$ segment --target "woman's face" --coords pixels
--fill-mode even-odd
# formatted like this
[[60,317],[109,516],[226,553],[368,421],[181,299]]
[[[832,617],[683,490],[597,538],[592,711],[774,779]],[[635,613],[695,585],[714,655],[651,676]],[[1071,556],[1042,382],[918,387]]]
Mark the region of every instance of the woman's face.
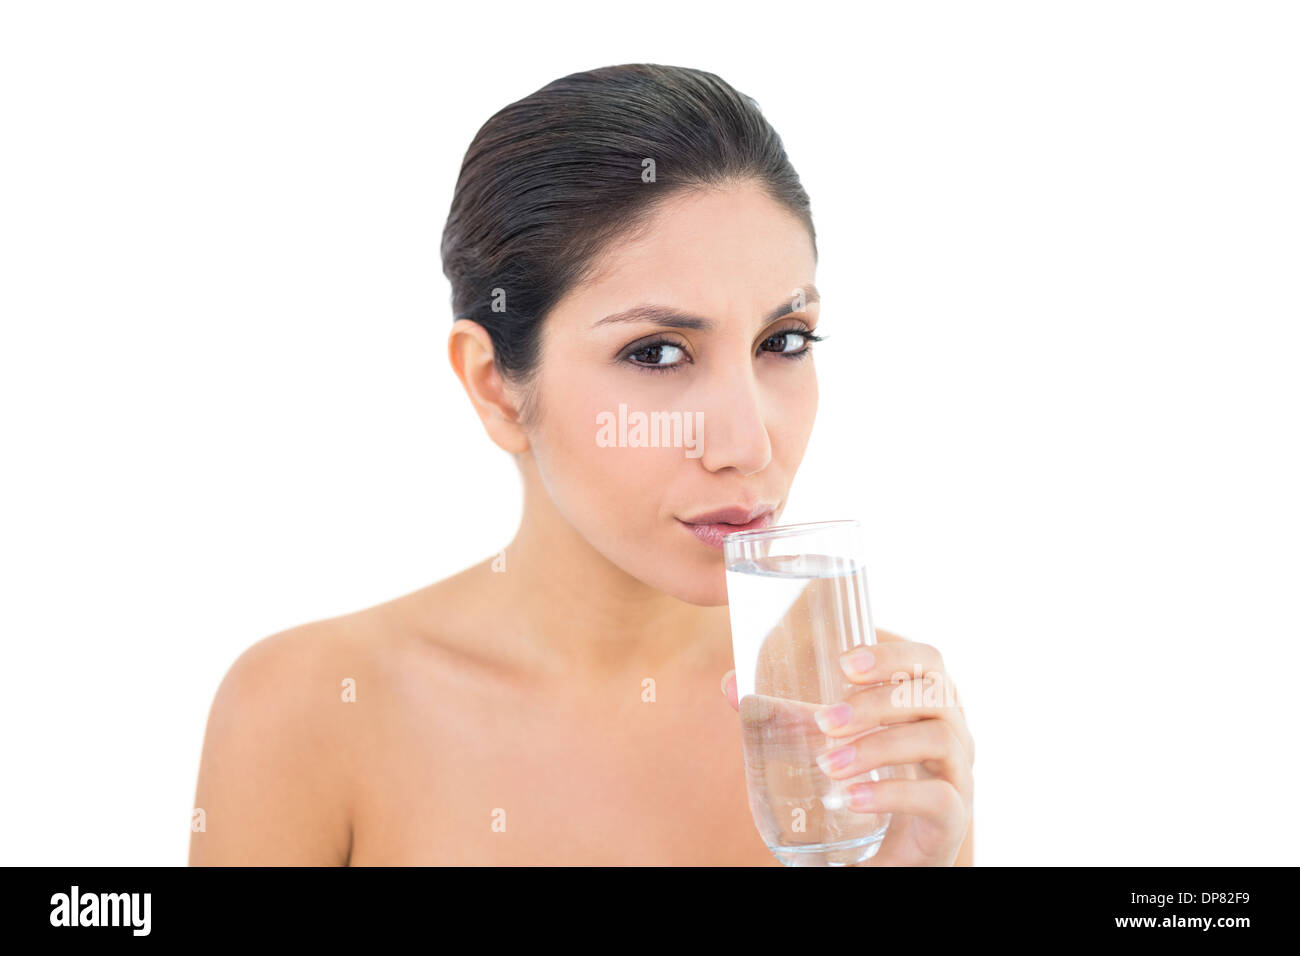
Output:
[[[818,396],[811,342],[798,334],[816,329],[815,257],[807,228],[755,186],[683,194],[664,205],[644,236],[618,244],[602,261],[598,276],[566,296],[545,320],[535,395],[537,421],[527,435],[541,480],[560,514],[605,558],[643,583],[693,604],[714,606],[727,603],[722,551],[706,541],[721,529],[692,531],[686,522],[725,508],[745,513],[725,517],[734,524],[755,511],[772,512],[758,523],[776,524],[814,425]],[[688,317],[680,321],[628,311],[648,306]]]

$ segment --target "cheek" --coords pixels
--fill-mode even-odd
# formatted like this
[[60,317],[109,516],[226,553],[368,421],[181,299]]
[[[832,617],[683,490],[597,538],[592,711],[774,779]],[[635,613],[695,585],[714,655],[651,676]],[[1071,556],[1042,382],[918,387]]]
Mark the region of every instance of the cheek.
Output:
[[786,465],[795,464],[801,457],[811,435],[816,416],[819,398],[816,376],[810,368],[805,375],[787,377],[775,382],[770,398],[772,404],[768,419],[770,435],[774,448],[774,456],[783,459]]
[[[643,407],[641,395],[607,376],[572,374],[544,389],[541,398],[544,408],[542,423],[535,435],[533,453],[552,498],[569,520],[593,537],[624,533],[639,522],[648,523],[658,518],[658,502],[674,469],[681,467],[682,450],[669,448],[635,447],[619,444],[619,402],[627,406],[627,415]],[[611,437],[614,444],[603,444]],[[613,426],[600,424],[612,420]]]

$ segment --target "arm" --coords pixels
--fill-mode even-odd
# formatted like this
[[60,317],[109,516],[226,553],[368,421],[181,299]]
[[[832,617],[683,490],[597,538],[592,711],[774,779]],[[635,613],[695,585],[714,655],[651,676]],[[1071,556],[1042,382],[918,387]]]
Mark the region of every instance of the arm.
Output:
[[351,852],[351,818],[345,776],[346,755],[340,723],[347,705],[340,699],[341,668],[329,664],[327,631],[317,623],[270,636],[249,648],[234,662],[218,689],[208,719],[194,807],[203,810],[204,831],[191,831],[189,865],[345,865]]

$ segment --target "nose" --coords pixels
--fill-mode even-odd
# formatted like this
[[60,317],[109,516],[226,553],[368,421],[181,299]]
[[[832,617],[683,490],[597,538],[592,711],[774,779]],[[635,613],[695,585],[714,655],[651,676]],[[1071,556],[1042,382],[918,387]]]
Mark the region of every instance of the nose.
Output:
[[709,384],[708,401],[702,403],[701,452],[699,461],[707,471],[716,472],[732,467],[745,477],[760,472],[771,462],[772,448],[763,412],[762,397],[753,368],[737,362],[738,366],[721,370]]

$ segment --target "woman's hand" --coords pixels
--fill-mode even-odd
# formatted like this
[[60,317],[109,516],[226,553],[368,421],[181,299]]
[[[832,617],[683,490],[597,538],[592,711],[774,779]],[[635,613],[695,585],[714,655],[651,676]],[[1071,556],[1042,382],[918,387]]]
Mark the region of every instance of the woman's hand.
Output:
[[[931,645],[907,641],[886,631],[877,631],[879,643],[852,649],[841,656],[841,665],[851,684],[862,686],[848,695],[845,703],[820,709],[815,715],[822,732],[833,738],[859,738],[817,756],[823,772],[836,779],[850,778],[884,766],[895,767],[895,778],[849,785],[851,809],[894,814],[877,854],[859,866],[922,865],[954,865],[973,817],[973,775],[974,743],[952,681],[946,675],[940,653]],[[722,688],[733,708],[739,710],[733,670],[724,677]],[[855,656],[866,650],[872,659],[865,670],[857,670]]]

